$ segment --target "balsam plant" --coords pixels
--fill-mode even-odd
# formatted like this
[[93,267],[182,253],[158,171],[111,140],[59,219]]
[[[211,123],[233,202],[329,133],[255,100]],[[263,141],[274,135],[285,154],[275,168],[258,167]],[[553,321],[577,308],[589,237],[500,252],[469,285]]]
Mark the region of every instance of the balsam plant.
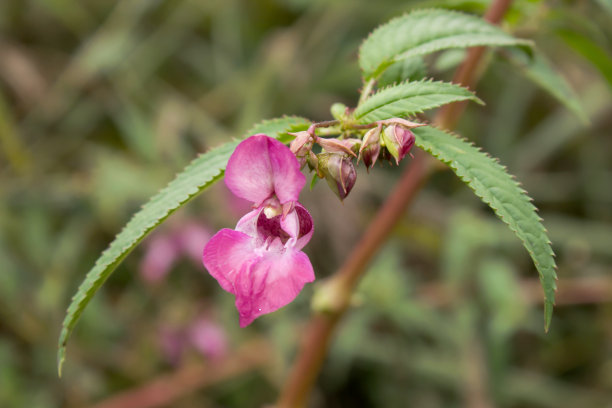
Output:
[[[527,194],[499,162],[466,140],[444,128],[431,124],[426,112],[452,103],[470,101],[483,103],[473,92],[458,84],[427,79],[425,56],[445,50],[478,46],[502,47],[502,56],[515,62],[527,75],[580,116],[584,116],[566,82],[553,71],[529,40],[513,37],[501,29],[477,17],[452,11],[432,9],[412,12],[394,19],[376,29],[361,45],[358,58],[364,80],[359,100],[354,108],[335,103],[331,108],[332,119],[320,123],[292,115],[264,121],[251,128],[245,140],[232,140],[199,156],[135,215],[95,263],[70,303],[59,340],[58,369],[61,374],[68,339],[82,313],[99,288],[122,261],[147,235],[175,211],[223,178],[234,193],[253,202],[254,210],[246,215],[233,230],[221,230],[204,251],[204,264],[225,290],[235,294],[241,326],[290,302],[314,275],[308,258],[301,250],[311,237],[316,222],[297,200],[305,181],[302,171],[311,173],[312,183],[324,178],[332,190],[341,200],[350,199],[351,188],[358,182],[355,167],[363,163],[369,172],[376,171],[374,164],[411,166],[414,145],[449,167],[518,237],[534,262],[544,291],[544,323],[547,331],[551,321],[556,287],[555,264],[550,242],[536,210]],[[350,287],[333,278],[317,290],[313,302],[316,314],[347,309],[336,301]]]

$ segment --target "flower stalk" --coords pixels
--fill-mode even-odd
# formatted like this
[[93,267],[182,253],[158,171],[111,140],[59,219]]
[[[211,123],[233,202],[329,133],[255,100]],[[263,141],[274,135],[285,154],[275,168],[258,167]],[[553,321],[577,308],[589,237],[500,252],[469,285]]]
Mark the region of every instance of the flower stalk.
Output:
[[[429,157],[419,151],[410,166],[406,167],[398,183],[370,224],[360,240],[337,273],[325,283],[322,289],[322,299],[315,297],[314,313],[304,332],[295,362],[280,393],[276,408],[300,408],[305,406],[327,353],[332,337],[339,322],[350,305],[352,294],[370,262],[390,234],[397,222],[431,173],[434,168]],[[473,86],[476,81],[476,67],[480,64],[483,54],[483,50],[471,49],[456,73],[454,83]],[[440,111],[435,119],[435,123],[451,131],[464,108],[456,103]],[[493,24],[499,24],[513,0],[494,0],[485,15],[484,19]],[[367,99],[375,83],[373,78],[365,84],[359,103]],[[353,125],[352,129],[370,129],[379,124]]]

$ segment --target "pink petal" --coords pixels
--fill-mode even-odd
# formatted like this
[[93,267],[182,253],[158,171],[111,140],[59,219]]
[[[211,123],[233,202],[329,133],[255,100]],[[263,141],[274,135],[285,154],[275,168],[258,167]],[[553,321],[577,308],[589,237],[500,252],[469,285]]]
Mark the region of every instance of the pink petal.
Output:
[[302,289],[305,283],[313,281],[315,277],[312,266],[307,255],[302,252],[287,249],[284,253],[269,251],[258,261],[246,264],[241,271],[236,282],[236,306],[240,315],[240,326],[245,327],[258,317],[264,314],[272,312],[292,302]]
[[270,160],[272,164],[272,169],[274,177],[274,190],[281,204],[298,200],[300,192],[305,185],[306,179],[300,170],[300,163],[287,146],[274,139],[268,137],[269,142]]
[[300,251],[310,240],[314,231],[314,224],[311,216],[309,213],[300,203],[296,202],[294,210],[288,213],[280,223],[283,230],[289,234],[292,238],[296,238],[295,244],[293,246],[294,250]]
[[236,217],[239,217],[252,209],[252,203],[248,201],[233,194],[225,184],[221,183],[220,184],[216,184],[222,188],[224,202],[226,203],[227,207],[226,207],[229,212]]
[[265,135],[261,134],[247,138],[239,144],[229,160],[225,174],[225,182],[229,189],[237,196],[258,204],[276,194],[281,204],[290,201],[296,201],[305,183],[305,176],[300,172],[299,163],[289,148],[278,141]]
[[257,208],[244,215],[238,222],[236,226],[235,230],[243,233],[252,237],[256,237],[258,235],[257,228],[257,221],[262,211],[262,208]]
[[210,239],[204,248],[202,260],[204,265],[212,276],[215,278],[223,289],[231,293],[235,294],[235,280],[243,265],[257,259],[254,246],[251,237],[241,232],[228,229],[222,229]]

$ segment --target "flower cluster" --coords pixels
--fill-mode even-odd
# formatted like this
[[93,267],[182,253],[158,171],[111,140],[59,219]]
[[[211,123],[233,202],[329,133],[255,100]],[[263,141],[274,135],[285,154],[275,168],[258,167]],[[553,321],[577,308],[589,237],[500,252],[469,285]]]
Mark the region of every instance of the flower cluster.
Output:
[[204,248],[203,263],[223,289],[235,295],[241,327],[245,327],[258,317],[276,310],[291,302],[298,295],[305,283],[314,281],[314,273],[309,258],[301,250],[309,241],[313,233],[313,222],[309,213],[298,201],[299,194],[305,183],[305,177],[300,170],[300,164],[290,149],[278,141],[260,133],[248,138],[239,144],[229,160],[225,174],[225,183],[234,194],[253,203],[253,209],[239,220],[235,229],[223,229],[213,236]]
[[[373,123],[374,127],[365,133],[362,139],[343,136],[337,139],[333,138],[328,139],[316,136],[314,125],[307,130],[291,134],[296,136],[290,147],[292,152],[296,155],[302,167],[306,164],[320,178],[325,178],[332,191],[343,201],[355,185],[357,174],[352,160],[357,157],[357,162],[363,160],[367,170],[373,167],[379,157],[390,161],[394,159],[397,165],[409,153],[415,143],[415,136],[410,129],[423,125],[398,118]],[[316,155],[312,150],[314,143],[321,145],[322,152]]]
[[[323,138],[316,135],[316,125],[311,126],[308,130],[291,134],[296,137],[289,148],[280,142],[263,134],[251,136],[239,144],[228,161],[225,173],[225,183],[234,195],[253,203],[253,209],[241,218],[234,229],[223,229],[213,236],[204,248],[202,262],[223,289],[235,295],[235,304],[239,312],[240,327],[245,327],[258,317],[283,307],[294,299],[306,283],[314,281],[314,272],[308,256],[301,251],[313,235],[313,221],[309,213],[297,200],[306,181],[301,169],[307,164],[317,177],[325,178],[331,189],[343,201],[355,185],[357,174],[352,160],[362,160],[369,171],[379,157],[389,160],[393,157],[397,164],[409,153],[416,139],[410,129],[421,125],[397,118],[378,122],[360,138],[352,138],[344,134],[339,138]],[[313,147],[316,142],[321,148],[321,153],[314,154]]]

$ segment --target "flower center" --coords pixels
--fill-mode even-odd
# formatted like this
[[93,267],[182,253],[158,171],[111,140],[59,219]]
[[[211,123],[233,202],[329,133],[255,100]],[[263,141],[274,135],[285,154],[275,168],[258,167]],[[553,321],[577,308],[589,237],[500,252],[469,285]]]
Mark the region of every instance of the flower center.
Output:
[[277,197],[274,195],[263,202],[264,207],[263,212],[268,219],[273,218],[282,214],[282,207]]
[[273,240],[278,237],[284,245],[290,238],[289,234],[280,227],[281,215],[270,217],[269,218],[264,209],[264,213],[260,215],[257,221],[257,230],[260,236],[266,240]]

